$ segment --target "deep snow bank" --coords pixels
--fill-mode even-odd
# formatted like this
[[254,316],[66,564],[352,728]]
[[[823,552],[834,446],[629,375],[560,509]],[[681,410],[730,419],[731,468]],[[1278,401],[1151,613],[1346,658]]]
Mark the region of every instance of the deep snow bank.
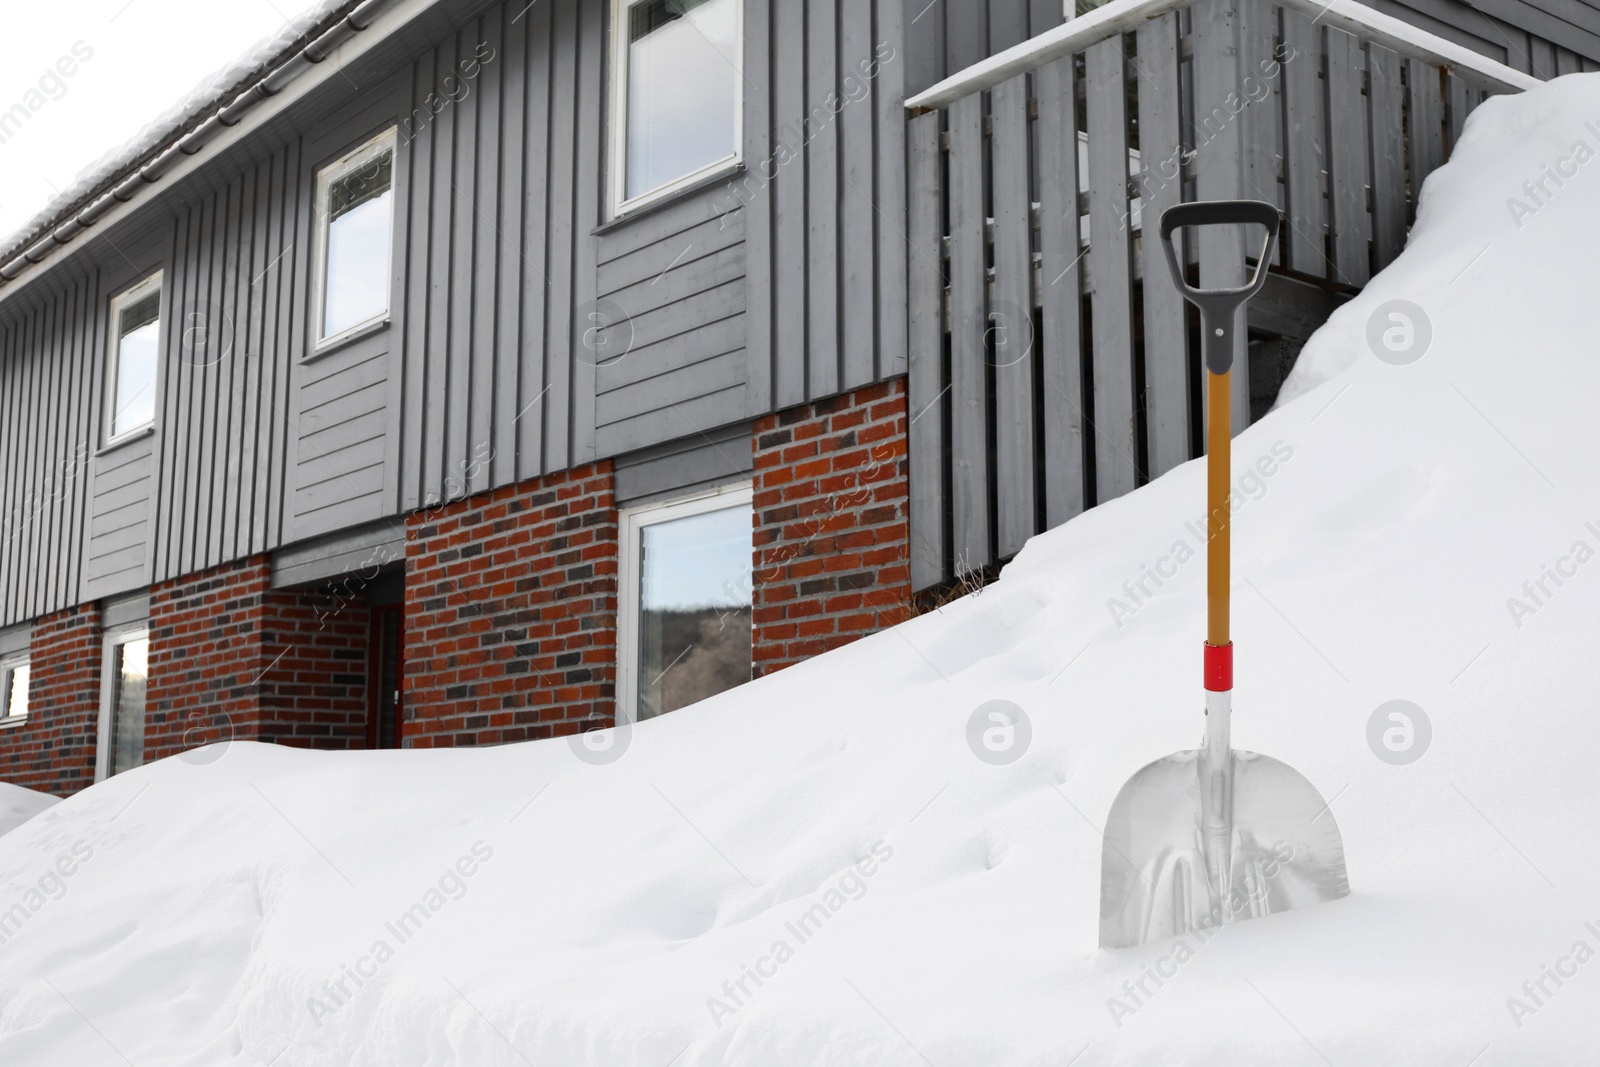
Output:
[[0,837],[59,802],[59,798],[0,781]]
[[[1289,761],[1331,798],[1346,844],[1353,896],[1319,908],[1229,927],[1201,946],[1096,949],[1099,827],[1120,784],[1144,762],[1197,741],[1204,564],[1178,551],[1204,507],[1199,463],[1033,541],[997,585],[942,611],[635,730],[621,759],[597,765],[559,741],[476,751],[315,754],[237,745],[212,762],[167,761],[91,789],[0,839],[0,907],[20,899],[66,860],[74,873],[0,945],[0,1062],[11,1064],[886,1064],[1593,1063],[1600,1047],[1600,860],[1597,855],[1600,605],[1599,405],[1600,161],[1585,162],[1516,225],[1506,201],[1582,142],[1600,148],[1600,75],[1580,75],[1478,109],[1454,162],[1431,178],[1409,250],[1309,346],[1286,403],[1236,441],[1241,503],[1235,532],[1236,743]],[[1002,698],[1031,716],[1031,747],[1008,766],[978,760],[966,740],[973,710]],[[1374,710],[1397,698],[1415,703],[1432,726],[1424,756],[1400,766],[1368,747]],[[1429,347],[1407,366],[1376,358],[1367,339],[1376,314],[1380,348],[1397,299],[1429,320]]]

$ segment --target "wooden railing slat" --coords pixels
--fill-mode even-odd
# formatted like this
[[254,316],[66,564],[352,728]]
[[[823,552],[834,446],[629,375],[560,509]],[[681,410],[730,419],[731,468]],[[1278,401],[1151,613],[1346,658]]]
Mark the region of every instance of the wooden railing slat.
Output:
[[1131,230],[1129,217],[1126,73],[1121,36],[1093,45],[1086,54],[1086,98],[1088,146],[1090,240],[1095,262],[1091,300],[1093,345],[1093,420],[1097,502],[1110,499],[1135,489],[1138,479],[1133,352]]
[[977,93],[957,101],[949,107],[950,166],[951,434],[952,547],[957,574],[992,560],[990,485],[989,406],[985,336],[988,326],[986,254],[984,94]]
[[[1232,0],[1200,0],[1192,8],[1194,34],[1193,87],[1195,122],[1195,198],[1201,200],[1236,199],[1248,194],[1242,186],[1242,134],[1239,121],[1220,121],[1217,114],[1226,115],[1229,94],[1237,92],[1238,76],[1235,49],[1237,11]],[[1242,227],[1204,227],[1194,233],[1198,249],[1199,283],[1205,287],[1232,287],[1243,283],[1245,243]],[[1250,423],[1249,372],[1243,309],[1233,323],[1232,418],[1236,434]],[[1204,128],[1200,118],[1212,115],[1210,128]]]
[[988,332],[996,398],[996,486],[997,498],[996,545],[999,558],[1012,557],[1038,529],[1035,423],[1035,364],[1032,305],[1032,219],[1030,184],[1028,75],[1019,75],[998,85],[991,93],[994,226],[994,280]]
[[1335,279],[1350,286],[1364,286],[1370,277],[1369,248],[1372,230],[1366,194],[1369,142],[1366,130],[1366,113],[1362,103],[1359,40],[1336,27],[1326,30],[1330,171],[1330,228],[1333,236]]
[[1324,238],[1327,215],[1324,194],[1324,172],[1327,166],[1326,120],[1323,84],[1318,69],[1322,54],[1323,28],[1298,11],[1283,11],[1284,44],[1293,51],[1285,67],[1285,127],[1286,131],[1285,180],[1287,189],[1288,227],[1284,235],[1287,266],[1296,271],[1318,277],[1327,277],[1328,269]]
[[1038,130],[1041,270],[1040,274],[1042,386],[1046,525],[1053,528],[1080,513],[1085,506],[1081,329],[1081,300],[1083,269],[1078,201],[1077,111],[1073,56],[1067,55],[1041,67],[1034,78],[1039,104]]
[[935,112],[912,118],[908,126],[909,165],[908,301],[909,519],[913,589],[924,589],[950,578],[947,565],[945,469],[945,432],[948,384],[944,354],[943,178],[944,162],[941,147],[942,114]]
[[1380,44],[1368,44],[1367,49],[1368,63],[1368,126],[1370,143],[1374,268],[1380,271],[1398,256],[1405,243],[1407,220],[1406,216],[1404,134],[1402,105],[1403,89],[1400,76],[1401,62],[1397,54]]
[[1186,343],[1184,301],[1174,285],[1155,226],[1163,210],[1182,201],[1181,162],[1183,153],[1179,104],[1179,61],[1178,16],[1168,13],[1137,30],[1137,49],[1141,76],[1137,84],[1141,171],[1136,186],[1142,200],[1143,350],[1149,477],[1154,478],[1191,458],[1190,399],[1192,385]]

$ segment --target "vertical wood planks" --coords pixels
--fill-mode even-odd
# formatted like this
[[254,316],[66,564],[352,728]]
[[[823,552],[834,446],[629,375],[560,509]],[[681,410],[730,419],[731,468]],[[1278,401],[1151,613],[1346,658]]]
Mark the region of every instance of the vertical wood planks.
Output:
[[910,119],[908,131],[909,161],[909,236],[908,249],[910,354],[908,367],[909,505],[912,587],[921,590],[947,579],[945,522],[948,500],[945,491],[945,395],[947,391],[944,352],[943,199],[941,133],[941,113],[933,112]]
[[[781,409],[802,403],[807,397],[807,365],[809,354],[807,307],[806,150],[799,124],[806,112],[808,97],[804,66],[805,50],[797,46],[805,34],[805,3],[795,0],[771,6],[775,41],[772,80],[776,147],[793,154],[793,162],[779,169],[768,194],[774,198],[775,353],[774,384],[774,407]],[[938,9],[927,17],[936,18]],[[795,42],[787,47],[781,42]]]
[[522,257],[533,252],[523,244],[524,194],[527,170],[525,162],[526,80],[530,72],[526,52],[527,26],[514,22],[500,27],[499,47],[503,64],[499,84],[499,136],[504,140],[500,152],[503,168],[494,259],[496,320],[494,324],[494,451],[489,470],[494,485],[517,481],[518,421],[535,413],[523,414],[520,317],[521,276],[530,269]]
[[923,91],[941,78],[944,70],[943,19],[943,2],[908,3],[904,0],[884,0],[901,11],[904,28],[903,38],[904,90],[908,96]]
[[[877,246],[874,238],[877,227],[873,125],[873,109],[865,98],[844,106],[837,120],[839,127],[840,174],[835,184],[839,203],[838,232],[841,369],[840,389],[853,389],[876,379],[876,323],[886,309],[878,308],[874,280]],[[843,4],[840,10],[838,90],[848,99],[864,85],[862,71],[873,53],[872,4],[867,0]]]
[[1453,155],[1455,146],[1459,141],[1468,114],[1471,109],[1468,101],[1471,91],[1463,80],[1453,73],[1446,73],[1446,98],[1448,113],[1449,138],[1445,158]]
[[988,421],[989,407],[985,345],[987,322],[987,284],[985,263],[984,122],[982,93],[974,93],[953,103],[949,109],[950,236],[951,378],[952,551],[957,575],[991,560]]
[[[596,407],[596,365],[594,359],[573,359],[570,354],[582,351],[584,331],[589,328],[588,309],[597,309],[598,267],[598,244],[591,234],[604,212],[600,195],[601,153],[583,148],[590,138],[580,132],[575,167],[576,192],[571,215],[575,227],[572,238],[573,304],[579,312],[564,343],[551,353],[571,368],[571,401],[566,465],[575,466],[595,459]],[[579,3],[578,73],[579,83],[575,106],[579,132],[604,129],[605,16],[601,5]],[[691,425],[684,428],[698,430],[703,427]]]
[[[1242,137],[1238,122],[1228,120],[1227,101],[1240,79],[1237,58],[1237,10],[1234,0],[1199,0],[1192,9],[1194,32],[1193,82],[1196,147],[1195,195],[1198,200],[1236,199],[1245,194],[1242,185]],[[1193,239],[1198,248],[1199,284],[1206,288],[1242,285],[1245,268],[1245,227],[1204,227],[1195,229]],[[1232,421],[1235,434],[1243,430],[1249,421],[1249,380],[1244,314],[1242,308],[1233,326],[1234,356],[1232,368]],[[1286,71],[1310,58],[1302,54],[1286,63]]]
[[[776,160],[772,135],[772,79],[766,76],[744,83],[742,130],[760,191],[748,199],[730,197],[721,210],[730,210],[742,199],[747,253],[745,277],[746,345],[746,413],[753,418],[770,411],[773,399],[774,319],[774,276],[773,209],[774,191],[770,185]],[[771,5],[757,4],[745,8],[743,70],[771,72],[773,52],[771,34],[773,14]]]
[[1037,530],[1035,413],[1035,358],[1032,322],[1032,259],[1028,76],[1024,73],[999,84],[991,93],[993,132],[992,155],[994,219],[994,285],[987,332],[994,379],[996,432],[997,556],[1002,559],[1012,557]]
[[[469,351],[471,378],[468,424],[470,428],[462,467],[453,472],[471,493],[483,492],[492,485],[494,450],[498,443],[498,423],[505,406],[497,402],[498,359],[499,353],[497,287],[502,197],[507,189],[500,157],[505,143],[501,124],[503,63],[492,62],[479,66],[475,134],[473,221],[474,306]],[[497,57],[503,53],[502,20],[506,13],[503,7],[491,8],[478,23],[480,45],[467,44],[465,58],[475,58],[480,48],[490,48]]]
[[986,5],[988,12],[988,54],[993,55],[1020,43],[1029,37],[1029,0],[987,0]]
[[[427,141],[431,153],[425,164],[431,171],[432,197],[425,206],[419,233],[427,263],[423,305],[427,331],[418,353],[424,369],[418,423],[414,431],[422,437],[421,467],[422,485],[421,503],[431,506],[444,498],[445,456],[449,440],[447,432],[451,267],[451,218],[457,199],[453,189],[454,127],[455,112],[448,108],[428,124],[432,135]],[[432,70],[422,92],[428,93],[454,62],[453,42],[436,49],[431,56]],[[414,305],[408,312],[416,315],[420,309]]]
[[526,32],[526,53],[522,214],[520,328],[519,402],[516,426],[518,479],[532,477],[545,470],[544,428],[550,420],[550,411],[564,399],[553,395],[545,338],[552,300],[549,197],[553,166],[548,149],[552,128],[551,101],[554,97],[553,22],[552,4],[536,4],[520,16]]
[[1443,159],[1442,105],[1438,69],[1421,60],[1406,59],[1407,96],[1409,108],[1408,130],[1411,197],[1413,209],[1420,203],[1421,191],[1427,176],[1441,164]]
[[[442,496],[460,495],[468,458],[476,444],[474,361],[474,328],[478,317],[474,305],[477,287],[466,288],[457,301],[455,279],[476,270],[481,184],[485,178],[475,165],[478,146],[478,115],[481,109],[482,93],[473,91],[446,112],[453,112],[454,144],[445,165],[449,181],[452,218],[446,303],[448,319],[448,393],[442,483],[439,490]],[[466,30],[453,39],[452,49],[441,50],[453,70],[473,51]]]
[[877,346],[879,376],[905,373],[907,364],[907,321],[895,311],[907,304],[907,282],[903,232],[907,216],[907,185],[903,165],[906,155],[906,115],[903,105],[906,94],[906,62],[893,58],[884,59],[879,47],[903,39],[903,0],[878,0],[878,14],[875,29],[873,59],[878,64],[877,84],[872,94],[877,112],[877,188],[878,212],[877,284],[878,300],[886,312],[877,315],[879,327]]
[[1370,277],[1369,254],[1371,223],[1367,207],[1368,141],[1361,92],[1361,51],[1357,37],[1331,26],[1327,30],[1327,80],[1329,93],[1330,227],[1333,237],[1335,275],[1338,281],[1351,286],[1364,286]]
[[1064,56],[1039,69],[1034,76],[1039,105],[1038,133],[1041,269],[1040,276],[1042,333],[1036,344],[1041,364],[1046,528],[1055,527],[1080,513],[1085,505],[1083,378],[1081,343],[1082,273],[1083,252],[1080,240],[1077,113],[1073,56]]
[[1397,54],[1381,45],[1373,43],[1367,45],[1369,88],[1367,101],[1373,236],[1373,267],[1380,271],[1398,256],[1405,243],[1406,225],[1403,90],[1400,77],[1400,61]]
[[1120,35],[1092,46],[1086,53],[1086,99],[1088,143],[1090,241],[1092,253],[1093,413],[1097,501],[1105,501],[1133,490],[1138,482],[1132,320],[1131,221],[1128,194],[1128,158],[1125,66]]
[[947,0],[938,0],[935,7],[925,17],[941,16],[944,20],[945,74],[952,74],[968,67],[989,55],[986,4],[970,2],[951,3]]
[[[408,239],[403,253],[406,259],[405,312],[400,361],[402,403],[398,426],[401,459],[399,505],[402,511],[415,509],[423,504],[423,425],[427,417],[428,316],[428,283],[432,172],[433,123],[426,123],[410,138],[403,153],[408,163]],[[416,61],[411,88],[411,104],[414,109],[429,91],[434,58],[429,53]]]
[[1324,196],[1324,169],[1327,164],[1325,101],[1319,71],[1323,28],[1298,11],[1284,9],[1283,18],[1284,41],[1292,56],[1285,68],[1285,176],[1289,227],[1283,235],[1289,268],[1321,278],[1329,273],[1324,244],[1327,214]]
[[1238,0],[1241,76],[1238,90],[1243,102],[1242,126],[1244,157],[1244,188],[1247,196],[1283,207],[1277,168],[1284,68],[1279,59],[1277,43],[1278,9],[1270,0]]
[[[1142,74],[1137,83],[1141,168],[1137,186],[1141,197],[1141,251],[1144,342],[1143,351],[1149,474],[1153,479],[1190,458],[1190,366],[1187,353],[1184,302],[1173,282],[1158,230],[1161,213],[1182,200],[1178,17],[1170,12],[1141,26],[1137,32],[1138,63]],[[1182,232],[1173,234],[1182,261]]]
[[[806,314],[809,330],[806,353],[808,398],[820,398],[840,391],[840,301],[842,289],[839,271],[840,175],[840,133],[837,122],[810,125],[806,156],[808,265]],[[835,91],[838,11],[828,2],[806,4],[806,100],[809,107],[816,107]]]

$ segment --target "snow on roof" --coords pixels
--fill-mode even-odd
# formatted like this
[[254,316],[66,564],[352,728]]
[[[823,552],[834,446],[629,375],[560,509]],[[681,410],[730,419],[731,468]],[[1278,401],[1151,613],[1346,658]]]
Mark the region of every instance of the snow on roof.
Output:
[[85,167],[65,190],[59,193],[31,220],[0,243],[0,264],[5,262],[71,218],[84,205],[129,174],[211,114],[261,76],[270,71],[328,25],[359,4],[361,0],[317,0],[310,8],[286,21],[282,27],[209,76],[125,142]]
[[[1600,169],[1591,122],[1600,74],[1578,74],[1476,108],[1451,161],[1428,178],[1406,252],[1311,339],[1279,407],[1237,437],[1234,533],[1235,743],[1283,759],[1320,788],[1344,836],[1351,897],[1131,950],[1097,949],[1102,825],[1117,790],[1142,765],[1201,738],[1204,468],[1199,460],[1032,540],[995,585],[900,626],[638,727],[612,762],[581,759],[565,739],[474,749],[334,753],[245,744],[167,759],[99,783],[0,839],[0,909],[19,901],[0,956],[0,1063],[506,1065],[1101,1064],[1546,1064],[1594,1061],[1600,850],[1594,849],[1600,743],[1600,454],[1592,437],[1600,386],[1593,331],[1600,262],[1581,234],[1600,232]],[[967,739],[975,711],[999,698],[1027,711],[1033,739],[1010,765],[981,761]],[[1393,751],[1380,710],[1392,699],[1414,703],[1414,747]]]

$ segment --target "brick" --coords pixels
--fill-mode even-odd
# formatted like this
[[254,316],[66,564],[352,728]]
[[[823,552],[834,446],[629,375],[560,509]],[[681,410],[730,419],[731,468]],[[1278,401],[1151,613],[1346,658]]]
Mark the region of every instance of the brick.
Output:
[[[417,514],[408,521],[407,574],[428,575],[433,585],[407,582],[404,744],[410,747],[491,744],[558,735],[554,727],[533,727],[537,723],[572,723],[559,731],[572,732],[583,722],[612,723],[616,652],[617,520],[611,464],[598,462],[448,504],[445,516],[468,527],[482,526],[494,512],[496,535],[519,547],[508,556],[460,551],[431,527],[442,524],[437,516]],[[497,709],[514,708],[521,728],[510,730]],[[774,449],[788,443],[788,432],[770,433]]]
[[[785,410],[757,422],[753,450],[756,501],[753,657],[757,676],[768,674],[902,620],[909,600],[909,533],[904,506],[907,495],[905,380],[901,378]],[[782,442],[764,434],[779,426],[787,436]]]

